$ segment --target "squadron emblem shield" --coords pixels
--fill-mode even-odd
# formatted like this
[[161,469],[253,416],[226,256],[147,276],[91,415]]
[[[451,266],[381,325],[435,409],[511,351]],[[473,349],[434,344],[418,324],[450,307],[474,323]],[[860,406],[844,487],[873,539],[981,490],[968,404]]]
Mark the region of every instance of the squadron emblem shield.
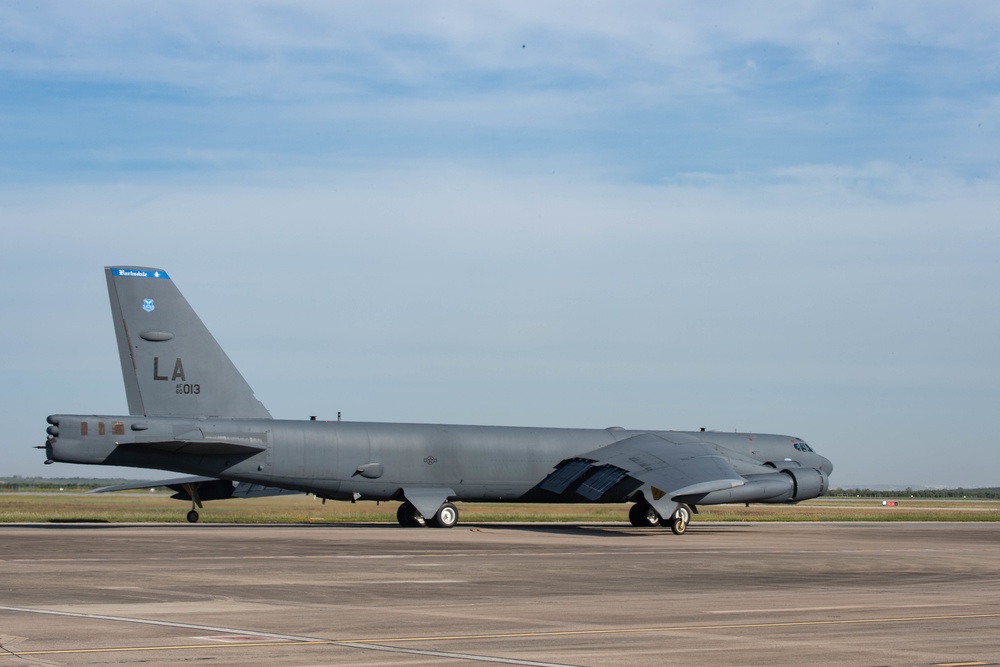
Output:
[[154,299],[145,299],[143,304],[143,308],[146,312],[150,312],[154,310],[155,306],[154,305]]

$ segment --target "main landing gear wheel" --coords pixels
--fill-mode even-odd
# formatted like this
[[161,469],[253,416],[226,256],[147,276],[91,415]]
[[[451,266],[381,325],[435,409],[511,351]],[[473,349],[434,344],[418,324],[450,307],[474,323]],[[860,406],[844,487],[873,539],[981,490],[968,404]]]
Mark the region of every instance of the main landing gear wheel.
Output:
[[655,509],[649,503],[644,500],[639,500],[629,509],[629,520],[632,526],[639,527],[650,527],[660,525],[661,518]]
[[446,502],[441,507],[429,525],[440,528],[450,528],[456,525],[458,518],[458,511],[456,506],[450,502]]
[[199,520],[199,515],[196,509],[203,507],[201,499],[198,490],[201,483],[185,483],[182,485],[184,490],[190,498],[192,504],[191,509],[188,513],[186,518],[189,523],[195,523]]
[[414,506],[408,502],[403,502],[397,510],[397,520],[400,525],[404,527],[419,527],[424,525],[424,520],[419,514]]
[[673,533],[677,535],[681,535],[685,533],[689,524],[691,516],[691,510],[689,506],[682,503],[677,508],[668,520],[664,525],[669,525]]

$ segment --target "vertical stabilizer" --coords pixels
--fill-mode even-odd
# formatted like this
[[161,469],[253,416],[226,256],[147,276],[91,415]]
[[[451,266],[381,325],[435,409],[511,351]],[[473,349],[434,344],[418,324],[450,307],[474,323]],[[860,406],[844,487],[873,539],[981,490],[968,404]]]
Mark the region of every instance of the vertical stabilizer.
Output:
[[166,273],[158,269],[142,267],[106,267],[105,272],[130,414],[150,416],[198,416],[228,418],[271,418],[269,412],[255,397],[253,391]]

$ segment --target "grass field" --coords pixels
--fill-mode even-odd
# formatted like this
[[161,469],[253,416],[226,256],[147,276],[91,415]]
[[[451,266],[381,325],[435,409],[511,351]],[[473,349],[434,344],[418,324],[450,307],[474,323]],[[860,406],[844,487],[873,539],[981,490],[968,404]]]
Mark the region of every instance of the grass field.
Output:
[[[700,508],[696,521],[1000,521],[1000,501],[940,499],[900,499],[897,507],[885,507],[880,499],[850,498],[820,498],[794,505],[725,505]],[[0,523],[149,522],[184,522],[189,503],[170,499],[166,493],[125,492],[89,495],[67,492],[55,493],[0,493]],[[324,504],[313,496],[293,496],[208,502],[200,513],[202,522],[241,523],[313,523],[394,522],[397,503],[360,502],[356,504],[330,501]],[[459,503],[462,522],[627,522],[627,505],[559,505]]]

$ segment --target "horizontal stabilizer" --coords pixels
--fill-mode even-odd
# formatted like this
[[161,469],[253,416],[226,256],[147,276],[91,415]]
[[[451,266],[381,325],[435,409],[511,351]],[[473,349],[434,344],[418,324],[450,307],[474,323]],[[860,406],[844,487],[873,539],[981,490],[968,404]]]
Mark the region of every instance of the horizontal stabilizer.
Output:
[[249,456],[264,451],[265,447],[222,441],[204,441],[170,440],[164,441],[122,443],[117,446],[147,450],[151,450],[181,454],[187,454],[207,456],[216,455],[222,456],[229,455],[244,455]]

